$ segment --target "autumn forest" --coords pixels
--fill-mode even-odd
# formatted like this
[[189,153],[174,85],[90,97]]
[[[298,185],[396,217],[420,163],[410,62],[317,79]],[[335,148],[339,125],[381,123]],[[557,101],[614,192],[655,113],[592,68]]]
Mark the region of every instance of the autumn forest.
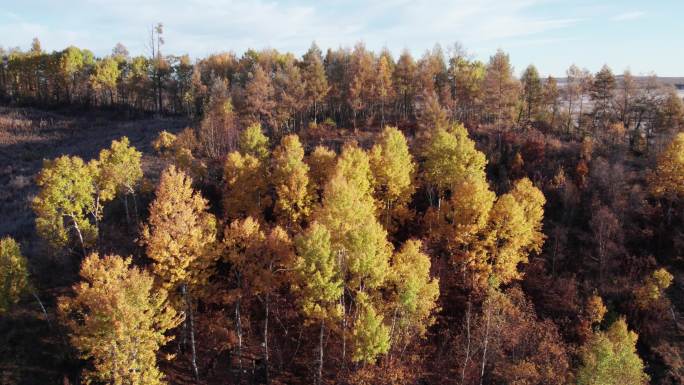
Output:
[[428,384],[605,385],[682,384],[684,378],[684,101],[668,79],[615,72],[607,65],[594,73],[572,64],[563,77],[541,77],[535,65],[515,70],[506,51],[493,52],[487,61],[475,60],[461,45],[427,50],[421,57],[367,49],[362,42],[348,48],[322,50],[315,43],[301,56],[269,49],[219,53],[200,58],[167,54],[161,23],[149,33],[149,54],[132,57],[121,43],[103,58],[75,46],[48,53],[35,38],[30,49],[0,49],[0,191],[0,331],[0,384]]

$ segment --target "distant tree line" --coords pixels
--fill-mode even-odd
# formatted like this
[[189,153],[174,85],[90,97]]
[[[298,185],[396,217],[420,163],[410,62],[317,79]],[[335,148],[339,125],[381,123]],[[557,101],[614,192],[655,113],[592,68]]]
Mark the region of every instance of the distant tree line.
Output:
[[673,88],[660,84],[655,76],[636,78],[628,71],[617,77],[607,65],[595,74],[573,65],[566,71],[566,78],[542,78],[532,64],[517,79],[507,53],[498,50],[486,63],[473,59],[457,44],[446,53],[437,45],[417,60],[406,50],[396,60],[389,51],[373,52],[360,43],[352,48],[329,49],[324,53],[314,43],[301,58],[272,49],[247,51],[240,58],[231,52],[215,54],[193,61],[188,56],[163,55],[163,28],[159,24],[150,35],[150,56],[131,56],[123,45],[117,44],[110,55],[98,59],[91,51],[71,46],[61,51],[46,53],[35,38],[30,51],[0,51],[0,97],[13,102],[45,106],[76,105],[86,107],[114,107],[136,112],[154,112],[203,116],[217,98],[230,102],[231,109],[244,126],[258,122],[271,132],[291,132],[324,122],[346,127],[361,127],[410,124],[426,127],[441,117],[463,122],[467,125],[490,124],[500,128],[532,126],[581,136],[590,131],[633,141],[664,128],[678,127],[682,123],[684,112],[681,99]]

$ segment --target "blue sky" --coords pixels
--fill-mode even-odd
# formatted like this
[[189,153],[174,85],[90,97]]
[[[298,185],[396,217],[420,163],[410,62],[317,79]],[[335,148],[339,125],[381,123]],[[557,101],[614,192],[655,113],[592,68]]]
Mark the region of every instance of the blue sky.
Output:
[[146,38],[151,25],[158,21],[164,22],[166,43],[164,52],[178,54],[187,53],[196,58],[214,52],[231,50],[240,54],[247,48],[274,48],[299,54],[304,52],[314,40],[323,48],[350,47],[363,40],[368,48],[375,50],[387,47],[397,56],[405,47],[417,57],[438,43],[446,50],[458,41],[476,58],[485,60],[499,48],[509,52],[518,74],[530,63],[534,63],[542,74],[562,75],[573,62],[594,72],[607,62],[617,73],[629,68],[635,75],[655,72],[662,76],[684,76],[684,22],[680,19],[684,13],[684,0],[431,0],[321,1],[217,0],[78,0],[71,1],[25,0],[0,0],[0,46],[28,48],[33,37],[39,37],[45,50],[56,50],[72,44],[93,50],[98,55],[106,55],[117,42],[122,42],[134,55],[146,52]]

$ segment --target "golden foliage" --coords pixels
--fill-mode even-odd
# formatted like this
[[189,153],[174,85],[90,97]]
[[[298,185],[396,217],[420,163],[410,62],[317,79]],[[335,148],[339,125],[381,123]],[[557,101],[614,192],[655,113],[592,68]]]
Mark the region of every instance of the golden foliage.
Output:
[[331,245],[331,237],[329,231],[321,224],[314,222],[305,232],[297,237],[295,241],[297,256],[294,263],[293,289],[296,294],[303,313],[308,319],[326,321],[338,319],[343,315],[339,300],[343,293],[343,277]]
[[150,206],[149,222],[143,227],[142,238],[148,257],[154,261],[153,270],[164,289],[173,290],[183,285],[192,286],[201,285],[206,279],[214,259],[216,234],[216,220],[207,210],[207,201],[197,192],[192,189],[192,179],[172,165],[163,172],[153,201]]
[[275,187],[276,196],[275,213],[278,217],[279,222],[289,228],[297,229],[303,221],[307,219],[311,212],[312,199],[308,173],[309,167],[304,161],[304,150],[297,135],[288,135],[283,138],[280,145],[273,152],[272,165],[272,181]]
[[97,237],[97,228],[93,222],[97,215],[94,195],[93,170],[78,157],[70,157],[65,155],[51,161],[45,160],[41,171],[38,175],[36,182],[41,190],[31,203],[36,214],[36,227],[39,235],[55,248],[61,248],[68,247],[74,237],[78,239],[83,249],[92,245]]
[[231,219],[250,216],[257,218],[261,218],[265,208],[270,206],[271,199],[268,193],[269,186],[267,164],[262,160],[249,154],[244,155],[238,152],[230,152],[227,157],[224,168],[224,175],[225,189],[223,202],[224,204],[224,214],[226,218]]
[[8,237],[0,238],[0,283],[0,315],[7,312],[11,306],[17,303],[23,294],[27,292],[29,288],[29,278],[28,265],[26,259],[22,254],[18,243],[12,238]]
[[406,343],[413,337],[424,338],[427,328],[435,322],[434,315],[437,309],[437,302],[439,295],[439,279],[430,277],[431,262],[429,256],[421,251],[422,242],[417,240],[408,240],[392,258],[391,275],[390,279],[394,288],[393,308],[395,308],[396,326],[398,330],[397,340]]
[[675,198],[684,196],[684,133],[679,133],[668,146],[659,156],[656,168],[650,180],[651,191],[654,196],[659,197],[671,197]]
[[163,375],[156,365],[157,350],[173,338],[165,335],[166,331],[178,325],[181,320],[172,307],[168,306],[166,290],[154,290],[154,280],[147,272],[131,266],[131,260],[112,255],[101,258],[96,254],[92,254],[83,261],[80,274],[82,280],[73,287],[75,297],[60,297],[59,302],[60,317],[71,332],[71,343],[78,349],[82,358],[91,360],[94,368],[85,370],[83,374],[86,383],[136,384],[151,385],[164,384]]

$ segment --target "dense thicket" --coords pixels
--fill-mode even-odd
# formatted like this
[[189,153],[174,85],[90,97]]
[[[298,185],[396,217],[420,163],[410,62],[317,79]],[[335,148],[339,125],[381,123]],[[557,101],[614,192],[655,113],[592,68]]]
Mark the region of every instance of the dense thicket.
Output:
[[[607,66],[594,75],[572,66],[563,80],[541,79],[532,65],[517,79],[506,54],[498,51],[487,63],[475,62],[458,50],[447,58],[437,47],[416,61],[406,51],[396,61],[389,52],[372,53],[359,44],[352,50],[329,50],[324,56],[315,45],[300,59],[272,50],[216,55],[195,62],[161,55],[158,43],[151,58],[129,58],[120,45],[110,57],[98,59],[74,47],[47,55],[36,43],[30,52],[11,51],[0,75],[3,96],[15,102],[109,106],[137,111],[185,113],[198,117],[197,124],[178,133],[162,132],[152,145],[163,163],[158,181],[142,173],[141,154],[123,137],[89,163],[72,155],[46,161],[36,180],[40,190],[32,201],[38,230],[52,256],[64,256],[81,270],[79,282],[58,301],[61,325],[66,326],[83,368],[68,374],[106,383],[298,383],[393,384],[420,383],[477,384],[674,384],[682,381],[678,302],[671,294],[681,267],[684,214],[684,109],[678,94],[651,78],[616,77]],[[0,310],[6,313],[30,289],[28,272],[18,244],[7,237],[0,242],[0,277],[5,277]],[[114,240],[135,256],[124,259],[108,251]]]

